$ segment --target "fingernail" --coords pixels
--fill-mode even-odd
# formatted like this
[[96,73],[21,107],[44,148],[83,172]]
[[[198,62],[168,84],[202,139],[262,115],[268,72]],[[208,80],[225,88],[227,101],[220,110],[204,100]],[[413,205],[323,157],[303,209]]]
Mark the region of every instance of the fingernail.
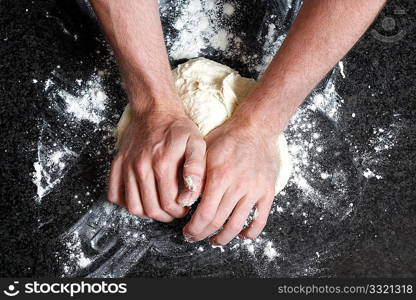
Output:
[[243,240],[247,239],[246,238],[244,235],[240,234],[239,233],[238,238],[239,238]]
[[195,241],[193,240],[193,236],[189,235],[185,233],[183,233],[184,240],[189,243],[194,243]]
[[213,246],[219,246],[219,245],[214,239],[210,239],[209,242],[210,245]]
[[196,191],[199,186],[201,180],[200,179],[198,176],[188,175],[184,177],[184,182],[185,186],[189,191],[194,192]]
[[178,203],[181,207],[192,206],[193,203],[195,203],[196,199],[194,192],[186,192],[182,194],[181,194],[178,199]]

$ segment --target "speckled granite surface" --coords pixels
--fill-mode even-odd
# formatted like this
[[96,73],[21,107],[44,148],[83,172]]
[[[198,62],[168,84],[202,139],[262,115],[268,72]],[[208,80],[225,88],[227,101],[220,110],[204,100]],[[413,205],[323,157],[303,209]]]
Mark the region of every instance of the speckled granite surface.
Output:
[[[344,60],[346,78],[336,77],[336,89],[342,100],[338,109],[339,119],[334,123],[320,123],[323,132],[335,137],[333,145],[327,145],[328,159],[322,163],[328,170],[340,168],[348,170],[348,195],[329,209],[310,202],[301,202],[302,194],[293,185],[281,199],[282,212],[274,215],[267,228],[268,236],[273,237],[281,250],[280,257],[259,273],[256,269],[257,262],[244,253],[223,254],[211,251],[204,257],[197,256],[193,259],[182,255],[182,242],[175,238],[180,253],[173,256],[160,250],[162,246],[141,256],[140,262],[129,270],[127,276],[220,276],[224,277],[291,276],[340,276],[399,277],[416,275],[416,192],[415,165],[416,149],[416,88],[414,83],[416,76],[415,3],[402,0],[385,8],[375,24]],[[75,90],[74,80],[88,81],[89,75],[104,68],[106,72],[102,85],[110,101],[105,110],[110,112],[100,124],[105,128],[113,126],[126,100],[118,82],[118,72],[104,41],[97,31],[95,24],[82,14],[77,5],[69,1],[4,1],[0,1],[0,77],[1,148],[1,210],[3,217],[0,227],[1,237],[0,276],[61,276],[62,261],[56,255],[64,246],[59,241],[60,237],[87,212],[103,192],[111,155],[107,152],[111,141],[106,130],[99,130],[88,122],[66,123],[51,105],[51,93],[44,87],[52,77],[56,85],[69,91]],[[33,180],[34,164],[39,158],[39,140],[46,122],[50,128],[69,128],[61,132],[60,140],[70,145],[77,158],[57,184],[40,202],[35,199],[38,192]],[[159,232],[178,231],[180,223],[160,226]],[[338,186],[335,180],[325,188],[337,191]],[[249,72],[235,63],[234,67],[245,73]],[[378,149],[377,139],[384,140],[380,145],[386,150]],[[74,195],[89,195],[80,201]],[[394,28],[388,27],[392,20],[396,22]],[[336,156],[339,147],[344,154]],[[354,208],[342,215],[350,205]],[[307,266],[315,271],[302,270]],[[315,256],[313,264],[308,262]]]

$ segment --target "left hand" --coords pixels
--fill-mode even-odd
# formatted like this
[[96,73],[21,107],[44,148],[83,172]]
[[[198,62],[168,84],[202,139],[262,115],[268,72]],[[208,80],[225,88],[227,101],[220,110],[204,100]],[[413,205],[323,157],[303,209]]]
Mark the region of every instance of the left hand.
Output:
[[[183,229],[184,238],[190,241],[199,241],[219,230],[217,234],[210,239],[210,243],[216,245],[225,245],[238,235],[248,238],[256,238],[261,232],[266,224],[269,213],[273,202],[275,190],[274,190],[277,174],[277,151],[275,142],[276,138],[258,127],[249,126],[231,118],[225,123],[211,132],[206,138],[207,145],[206,162],[206,181],[201,201],[188,224]],[[255,218],[249,226],[243,230],[246,220],[255,205],[256,209]]]

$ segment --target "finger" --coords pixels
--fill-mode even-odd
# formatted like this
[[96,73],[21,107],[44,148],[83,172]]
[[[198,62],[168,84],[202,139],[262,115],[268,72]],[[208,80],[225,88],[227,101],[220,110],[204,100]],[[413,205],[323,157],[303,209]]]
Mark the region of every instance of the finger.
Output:
[[150,163],[142,162],[136,167],[137,180],[140,193],[141,200],[144,211],[145,216],[152,219],[163,222],[171,222],[174,218],[170,215],[163,211],[159,204],[158,197],[156,189],[156,183]]
[[253,239],[257,238],[264,228],[267,223],[267,221],[271,208],[273,201],[270,200],[270,196],[264,198],[257,203],[256,206],[255,216],[253,220],[249,226],[242,231],[240,235],[243,237]]
[[122,161],[122,160],[121,156],[117,156],[113,161],[109,177],[109,183],[107,195],[108,200],[113,203],[118,205],[122,204],[124,199],[123,186]]
[[212,222],[215,216],[220,202],[227,188],[228,188],[223,176],[219,175],[215,172],[211,172],[211,174],[207,174],[207,179],[201,201],[191,219],[185,227],[184,226],[183,232],[185,239],[190,241],[194,241],[194,237],[201,233],[206,226]]
[[183,168],[183,177],[185,188],[180,194],[176,202],[181,206],[191,206],[197,199],[201,193],[203,178],[205,171],[205,161],[206,145],[204,140],[194,138],[190,138],[187,143],[185,151],[185,160]]
[[202,240],[219,230],[220,230],[225,223],[227,219],[231,214],[239,200],[243,197],[243,193],[238,194],[234,190],[228,189],[224,195],[221,201],[215,216],[212,222],[199,234],[195,238],[196,241]]
[[181,218],[185,216],[189,209],[180,206],[176,201],[177,197],[178,197],[179,185],[178,179],[179,167],[183,159],[185,148],[185,141],[177,140],[176,144],[168,143],[161,152],[154,157],[153,168],[156,180],[156,184],[159,197],[160,206],[165,212],[174,217]]
[[130,214],[143,218],[145,217],[143,209],[137,184],[135,174],[132,168],[128,167],[124,174],[123,180],[124,182],[125,194],[125,198],[126,206]]
[[253,206],[252,202],[246,197],[240,200],[231,216],[220,233],[211,238],[210,242],[215,245],[224,245],[228,243],[241,232],[246,221],[250,213]]

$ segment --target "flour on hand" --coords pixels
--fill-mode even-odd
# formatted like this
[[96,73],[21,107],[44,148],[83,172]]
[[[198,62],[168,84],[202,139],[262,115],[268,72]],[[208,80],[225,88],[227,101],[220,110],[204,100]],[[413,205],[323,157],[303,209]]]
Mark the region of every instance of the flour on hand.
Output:
[[[184,106],[185,112],[196,125],[204,136],[220,125],[231,116],[235,108],[254,88],[256,84],[255,80],[240,76],[238,72],[224,65],[205,58],[196,58],[179,65],[172,72],[176,88]],[[285,137],[282,133],[276,140],[276,144],[278,156],[278,174],[275,187],[275,194],[279,193],[286,185],[290,176],[292,168],[291,160]],[[127,106],[117,126],[117,136],[119,141],[130,122],[131,118],[129,106]]]

